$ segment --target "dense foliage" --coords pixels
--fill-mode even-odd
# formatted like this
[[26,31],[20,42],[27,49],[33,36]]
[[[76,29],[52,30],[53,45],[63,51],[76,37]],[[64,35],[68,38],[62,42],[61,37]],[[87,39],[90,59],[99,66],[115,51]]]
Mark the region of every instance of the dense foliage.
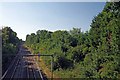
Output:
[[[12,60],[14,59],[11,59],[16,55],[14,55],[15,53],[16,54],[18,50],[18,48],[20,41],[17,36],[17,33],[13,31],[10,27],[5,27],[3,28],[2,29],[2,65],[3,69],[2,69],[4,72],[4,68],[5,69],[9,66],[7,66],[11,61]],[[8,54],[13,54],[13,56],[12,56]]]
[[[97,15],[92,21],[90,30],[84,33],[85,32],[81,32],[81,29],[77,28],[73,28],[73,30],[67,31],[63,31],[59,30],[54,32],[52,32],[45,30],[38,30],[35,35],[35,33],[26,36],[26,46],[32,49],[34,51],[32,52],[36,54],[39,52],[42,54],[54,54],[55,60],[53,68],[55,72],[59,74],[63,77],[70,77],[89,78],[116,78],[120,77],[120,2],[109,2],[108,4],[107,2],[102,12]],[[48,64],[49,61],[45,63]],[[67,70],[67,74],[66,72]]]

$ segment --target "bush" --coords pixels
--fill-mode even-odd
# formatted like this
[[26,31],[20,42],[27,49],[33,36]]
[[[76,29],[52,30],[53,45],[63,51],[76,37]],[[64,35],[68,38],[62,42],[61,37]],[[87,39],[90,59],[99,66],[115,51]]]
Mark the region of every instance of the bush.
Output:
[[58,63],[59,68],[65,69],[69,68],[73,68],[73,61],[70,60],[64,57],[60,56],[58,59],[57,63]]

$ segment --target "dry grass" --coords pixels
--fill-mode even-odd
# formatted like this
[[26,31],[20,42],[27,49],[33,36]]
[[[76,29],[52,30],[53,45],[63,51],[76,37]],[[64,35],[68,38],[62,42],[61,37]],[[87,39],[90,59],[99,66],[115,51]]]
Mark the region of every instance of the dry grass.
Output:
[[[39,61],[37,56],[36,58],[39,62],[38,63],[38,64],[42,71],[46,74],[47,78],[52,78],[52,74],[50,69],[46,66],[42,58],[41,57]],[[53,78],[60,78],[54,74],[53,73]]]
[[[42,71],[46,76],[48,78],[52,78],[52,74],[50,69],[46,66],[44,61],[41,57],[39,61],[38,58],[39,57],[33,57],[38,61],[38,65]],[[59,80],[59,77],[53,73],[53,76],[54,80]],[[32,52],[32,49],[28,48],[29,47],[23,46],[26,48],[31,52]]]

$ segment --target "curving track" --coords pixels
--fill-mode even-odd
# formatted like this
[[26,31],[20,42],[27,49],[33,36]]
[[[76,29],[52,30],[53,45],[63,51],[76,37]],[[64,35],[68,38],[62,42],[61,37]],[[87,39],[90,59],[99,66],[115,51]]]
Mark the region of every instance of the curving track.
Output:
[[40,79],[41,80],[47,80],[47,79],[42,73],[39,67],[38,66],[37,62],[36,62],[34,57],[30,56],[29,57],[27,56],[21,56],[25,54],[30,54],[30,52],[26,49],[21,46],[20,50],[14,59],[9,67],[4,74],[1,79],[3,80],[10,79],[8,80],[13,80],[17,78],[18,79],[25,79],[23,78],[27,79],[30,78],[36,80]]

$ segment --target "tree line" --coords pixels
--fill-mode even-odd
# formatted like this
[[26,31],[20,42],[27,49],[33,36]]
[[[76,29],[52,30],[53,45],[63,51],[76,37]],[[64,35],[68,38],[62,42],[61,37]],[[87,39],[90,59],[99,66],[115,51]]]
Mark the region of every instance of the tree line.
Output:
[[[20,43],[22,40],[19,40],[18,36],[17,38],[17,33],[13,31],[10,27],[3,27],[1,31],[2,31],[2,66],[3,74],[4,72],[8,67],[11,62],[17,53],[18,52]],[[13,55],[10,55],[11,54]]]
[[[103,9],[101,13],[94,17],[90,26],[91,27],[89,31],[83,32],[81,32],[81,29],[77,28],[73,28],[73,29],[69,31],[63,30],[58,30],[54,32],[49,31],[45,30],[39,30],[35,33],[31,33],[31,34],[26,36],[26,43],[25,41],[26,46],[32,49],[34,54],[40,53],[45,54],[54,54],[55,59],[54,65],[53,67],[54,71],[59,72],[60,70],[58,69],[62,69],[61,74],[64,73],[63,77],[64,76],[66,75],[69,77],[89,78],[116,78],[120,77],[120,52],[120,2],[107,2]],[[71,74],[73,72],[67,73],[65,75],[65,71],[68,70],[68,69],[74,72]],[[50,61],[46,62],[46,66],[48,63]]]
[[[82,32],[80,28],[72,28],[74,29],[68,31],[64,30],[58,30],[54,32],[49,31],[45,30],[39,30],[35,33],[28,34],[26,37],[25,46],[26,46],[31,49],[32,49],[32,53],[37,54],[40,52],[42,54],[53,54],[54,56],[54,64],[53,68],[55,73],[60,75],[61,77],[78,78],[112,78],[117,79],[115,78],[120,78],[120,51],[120,2],[107,2],[103,9],[101,13],[94,17],[90,26],[91,27],[89,31],[83,32]],[[17,33],[13,31],[10,27],[4,27],[6,28],[2,28],[2,54],[15,54],[17,53],[19,44],[20,44],[21,40],[17,37]],[[3,66],[6,66],[6,63],[10,63],[10,61],[12,57],[5,56],[3,55],[2,58]],[[48,66],[50,65],[50,59],[43,57],[43,60],[46,60],[45,64]]]

